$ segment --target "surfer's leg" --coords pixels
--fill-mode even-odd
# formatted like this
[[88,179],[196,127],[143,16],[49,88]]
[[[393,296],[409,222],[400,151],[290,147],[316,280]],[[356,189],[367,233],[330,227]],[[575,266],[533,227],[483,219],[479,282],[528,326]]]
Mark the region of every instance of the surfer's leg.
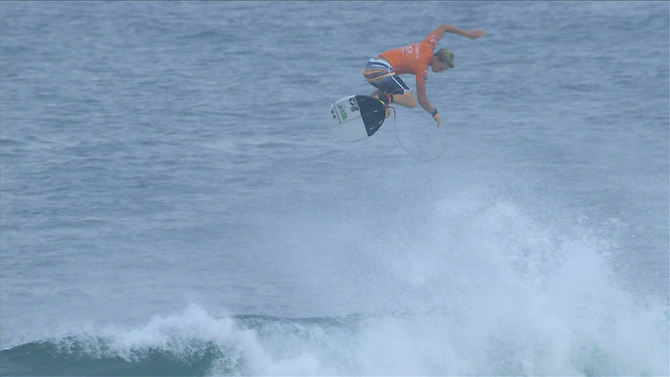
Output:
[[405,107],[412,108],[416,107],[418,103],[411,91],[405,91],[405,93],[403,94],[397,93],[393,95],[393,97],[392,102],[401,105]]
[[383,98],[381,99],[387,106],[391,103],[396,103],[402,106],[410,108],[416,107],[418,103],[407,85],[394,71],[393,67],[388,62],[381,60],[371,59],[367,64],[364,70],[364,75],[367,81],[377,89],[370,94],[370,96],[378,99],[382,96],[386,95],[389,99]]
[[378,89],[377,89],[374,91],[369,95],[370,97],[379,98],[379,97],[383,92],[382,90]]
[[379,97],[385,95],[383,94],[389,95],[393,93],[403,93],[409,89],[404,83],[394,72],[393,68],[390,63],[384,60],[370,59],[364,69],[364,76],[367,81],[377,89],[370,94],[371,97],[382,99],[387,106],[390,102],[393,102],[389,99]]

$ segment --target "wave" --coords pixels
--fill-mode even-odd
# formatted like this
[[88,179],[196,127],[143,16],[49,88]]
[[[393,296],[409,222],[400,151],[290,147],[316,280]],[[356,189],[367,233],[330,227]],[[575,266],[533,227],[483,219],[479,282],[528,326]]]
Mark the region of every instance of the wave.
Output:
[[228,42],[236,40],[237,36],[233,33],[227,32],[219,32],[212,30],[202,31],[193,33],[179,37],[180,40],[189,41],[207,41]]
[[[459,312],[447,309],[424,313],[394,313],[296,319],[256,315],[214,317],[198,306],[192,305],[181,314],[153,318],[147,325],[132,329],[107,328],[93,332],[74,332],[66,336],[22,344],[2,351],[2,376],[70,375],[127,376],[296,375],[473,375],[491,374],[508,375],[663,375],[667,373],[662,336],[649,337],[651,331],[661,335],[668,311],[641,310],[647,321],[632,328],[618,328],[614,335],[603,328],[606,323],[597,323],[588,331],[564,328],[556,318],[560,310],[547,318],[541,331],[533,324],[515,327],[508,324],[483,322],[471,327],[478,320],[463,318]],[[603,312],[603,318],[616,322],[616,315]],[[640,343],[645,337],[651,344]]]
[[81,339],[74,337],[68,337],[63,339],[33,342],[10,349],[2,352],[3,375],[41,376],[52,375],[74,376],[85,375],[117,376],[162,375],[204,375],[212,363],[222,356],[214,343],[190,344],[186,353],[166,349],[150,347],[134,349],[122,356],[110,348],[112,344],[109,340],[101,338]]
[[329,327],[344,330],[353,317],[343,320],[331,318],[311,319],[287,319],[256,315],[231,316],[216,318],[209,316],[202,308],[192,305],[184,313],[166,317],[156,317],[143,327],[127,330],[115,328],[106,328],[94,333],[84,331],[72,333],[63,337],[42,340],[16,346],[2,351],[2,376],[80,375],[121,376],[170,376],[274,374],[282,369],[291,374],[296,371],[318,372],[319,368],[303,368],[311,363],[302,352],[326,340],[324,333]]
[[[431,206],[433,212],[422,211],[402,217],[408,225],[351,248],[328,239],[314,241],[306,251],[322,245],[340,253],[327,253],[341,259],[316,262],[306,261],[313,273],[342,279],[327,284],[336,288],[324,295],[337,308],[352,302],[360,313],[310,318],[285,318],[261,315],[232,315],[210,311],[194,303],[180,312],[153,317],[147,322],[133,325],[77,328],[35,337],[0,352],[2,376],[67,375],[215,375],[549,375],[594,376],[607,375],[668,376],[669,372],[669,308],[667,298],[640,295],[623,288],[611,266],[618,230],[623,225],[616,222],[602,234],[587,231],[553,210],[549,225],[532,218],[518,206],[494,198],[483,202],[468,195]],[[360,226],[348,218],[339,229],[328,224],[329,235],[351,234],[350,227]],[[334,275],[324,269],[336,269]]]

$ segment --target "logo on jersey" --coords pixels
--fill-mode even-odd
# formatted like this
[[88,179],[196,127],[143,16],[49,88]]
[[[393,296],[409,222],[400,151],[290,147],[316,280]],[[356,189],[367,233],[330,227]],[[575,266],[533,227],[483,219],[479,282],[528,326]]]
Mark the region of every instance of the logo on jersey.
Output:
[[431,49],[434,51],[439,40],[438,40],[437,36],[433,35],[430,36],[430,41]]

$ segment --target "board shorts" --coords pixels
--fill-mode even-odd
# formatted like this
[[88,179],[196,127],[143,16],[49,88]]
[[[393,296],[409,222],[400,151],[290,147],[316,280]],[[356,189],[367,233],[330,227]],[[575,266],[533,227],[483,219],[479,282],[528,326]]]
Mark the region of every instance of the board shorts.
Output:
[[405,94],[410,89],[395,72],[391,64],[385,60],[372,58],[368,61],[364,69],[364,76],[367,81],[374,86],[385,93],[390,94]]

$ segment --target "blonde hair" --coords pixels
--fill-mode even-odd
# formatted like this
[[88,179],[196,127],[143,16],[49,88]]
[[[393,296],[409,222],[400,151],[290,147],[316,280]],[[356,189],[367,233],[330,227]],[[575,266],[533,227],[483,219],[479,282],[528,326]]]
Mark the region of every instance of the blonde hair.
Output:
[[452,51],[446,48],[442,48],[433,55],[437,56],[439,61],[443,63],[447,63],[450,67],[454,68],[454,55]]

